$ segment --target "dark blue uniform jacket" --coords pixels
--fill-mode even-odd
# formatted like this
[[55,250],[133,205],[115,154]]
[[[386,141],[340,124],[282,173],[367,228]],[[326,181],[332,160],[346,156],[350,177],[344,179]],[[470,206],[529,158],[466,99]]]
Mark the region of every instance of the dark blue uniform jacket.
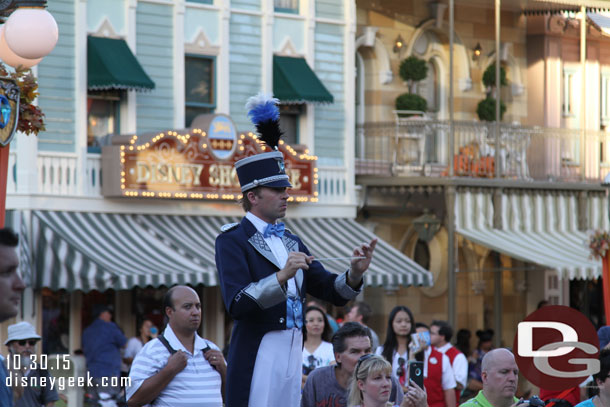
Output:
[[[251,380],[259,344],[267,332],[286,329],[286,292],[284,287],[280,286],[275,275],[280,268],[278,263],[262,236],[248,219],[243,218],[241,222],[218,236],[216,240],[216,263],[219,274],[222,295],[226,308],[235,322],[231,338],[228,360],[227,384],[225,401],[227,407],[247,407],[249,398]],[[340,306],[344,305],[359,293],[346,285],[347,272],[341,275],[328,272],[319,262],[313,261],[308,270],[299,270],[295,277],[303,303],[306,293]],[[311,254],[298,237],[287,230],[282,238],[284,244],[288,252],[296,251]]]

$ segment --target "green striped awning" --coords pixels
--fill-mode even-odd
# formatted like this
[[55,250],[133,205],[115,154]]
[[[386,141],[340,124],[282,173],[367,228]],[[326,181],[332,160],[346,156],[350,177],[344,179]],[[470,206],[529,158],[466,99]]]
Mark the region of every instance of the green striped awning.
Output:
[[[355,247],[374,238],[374,234],[353,220],[345,218],[296,218],[284,220],[287,228],[300,237],[315,257],[320,258],[346,257],[351,256]],[[222,224],[242,221],[237,217],[215,217],[159,216],[138,215],[136,221],[150,233],[164,233],[168,240],[192,242],[200,241],[202,246],[184,247],[184,249],[193,253],[202,253],[214,261],[214,242]],[[377,245],[373,261],[365,276],[365,286],[431,286],[433,282],[432,274],[381,239]],[[349,260],[332,260],[322,262],[328,270],[337,273],[343,273],[349,266]]]
[[[96,213],[35,211],[32,218],[35,266],[37,275],[35,284],[37,288],[47,287],[54,290],[60,289],[89,291],[94,289],[101,291],[108,289],[130,289],[136,286],[155,286],[191,283],[212,286],[217,284],[217,275],[212,257],[193,253],[186,241],[186,235],[175,241],[163,236],[163,231],[153,235],[139,224],[137,215]],[[205,244],[198,239],[193,245],[199,244],[200,249],[205,249]]]
[[151,90],[155,88],[155,84],[146,73],[125,41],[121,39],[117,39],[89,36],[87,37],[87,56],[88,90],[101,90],[120,89]]
[[[33,241],[37,242],[34,252],[37,275],[35,284],[36,288],[47,287],[52,289],[83,290],[130,289],[136,286],[155,286],[190,283],[211,286],[218,285],[214,248],[215,241],[222,225],[241,221],[238,217],[120,214],[34,211],[32,217]],[[291,219],[286,221],[286,226],[302,238],[314,256],[321,258],[351,256],[354,247],[373,238],[373,234],[351,219],[315,218],[311,219]],[[370,286],[433,285],[432,274],[383,241],[379,241],[371,267],[365,275],[365,284]],[[328,270],[339,273],[349,268],[349,260],[324,261]]]
[[[576,194],[538,191],[530,193],[507,193],[502,196],[502,212],[503,229],[493,229],[494,208],[491,191],[477,190],[465,190],[458,193],[456,201],[456,231],[472,242],[520,260],[558,271],[560,278],[577,279],[598,278],[602,272],[602,261],[590,259],[587,245],[588,235],[578,229],[578,203]],[[602,195],[590,197],[587,202],[591,225],[603,230],[610,230],[607,212],[607,199]]]

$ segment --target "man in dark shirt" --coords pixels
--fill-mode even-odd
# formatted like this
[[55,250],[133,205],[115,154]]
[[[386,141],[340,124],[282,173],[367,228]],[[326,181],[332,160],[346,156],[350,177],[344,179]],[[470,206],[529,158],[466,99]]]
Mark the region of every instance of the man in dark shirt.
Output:
[[[359,358],[363,355],[371,353],[371,338],[369,329],[356,322],[346,322],[333,336],[332,341],[336,364],[315,369],[309,375],[302,394],[301,407],[346,407],[349,381],[352,376]],[[400,406],[403,398],[401,388],[396,379],[392,378],[392,388],[389,401]]]
[[[24,290],[25,286],[18,273],[19,258],[17,254],[18,236],[9,228],[0,229],[0,323],[17,315],[21,298],[21,292]],[[8,375],[2,356],[0,356],[0,406],[12,407],[13,403],[13,395],[10,387],[6,386],[6,379]]]
[[115,384],[120,377],[121,357],[120,349],[126,344],[127,339],[116,324],[112,320],[112,315],[109,307],[104,305],[97,305],[94,309],[94,313],[98,317],[83,331],[82,342],[83,350],[87,363],[87,367],[93,379],[94,384],[94,388],[98,393],[102,391],[111,394],[117,394],[120,390],[120,386],[112,386],[112,379],[103,380],[104,377],[109,378],[116,377]]

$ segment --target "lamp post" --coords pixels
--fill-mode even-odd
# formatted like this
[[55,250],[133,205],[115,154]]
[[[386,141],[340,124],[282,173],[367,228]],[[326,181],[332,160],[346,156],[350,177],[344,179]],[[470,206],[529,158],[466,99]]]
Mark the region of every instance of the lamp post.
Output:
[[[6,64],[15,68],[21,67],[30,68],[38,63],[54,49],[58,39],[58,26],[51,14],[46,10],[47,0],[0,0],[0,60]],[[0,228],[4,227],[5,217],[9,153],[9,144],[14,136],[19,118],[19,87],[13,80],[6,78],[0,78]]]

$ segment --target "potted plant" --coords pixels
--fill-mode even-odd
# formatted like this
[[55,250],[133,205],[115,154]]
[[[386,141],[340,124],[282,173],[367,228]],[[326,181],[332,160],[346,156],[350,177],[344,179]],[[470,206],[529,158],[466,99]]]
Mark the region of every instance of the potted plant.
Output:
[[427,100],[415,93],[417,82],[418,82],[426,78],[428,68],[425,61],[414,56],[410,56],[402,61],[399,68],[399,75],[406,83],[409,91],[398,96],[395,101],[395,107],[397,111],[403,111],[408,110],[425,112],[427,109]]
[[[486,98],[479,102],[477,109],[477,114],[480,120],[485,121],[496,121],[496,101],[495,97],[498,91],[495,81],[495,63],[492,63],[485,71],[482,78],[486,91]],[[506,72],[502,65],[500,68],[500,86],[505,86],[507,83]],[[506,105],[500,100],[500,120],[502,120],[503,115],[506,111]]]

